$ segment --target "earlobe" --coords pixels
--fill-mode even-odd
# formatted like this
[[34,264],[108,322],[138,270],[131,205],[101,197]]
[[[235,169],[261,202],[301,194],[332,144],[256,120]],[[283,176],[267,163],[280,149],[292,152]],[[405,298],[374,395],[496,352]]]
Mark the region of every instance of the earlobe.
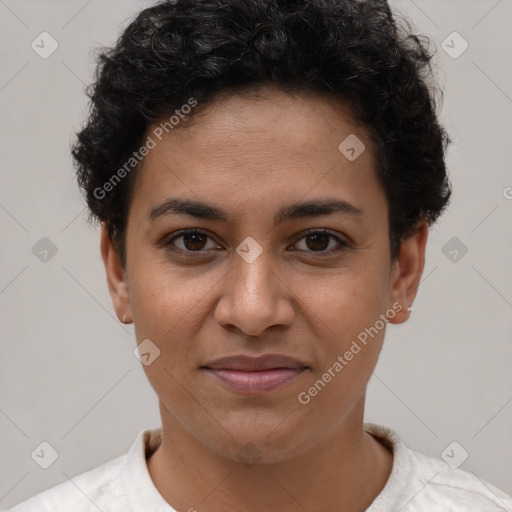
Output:
[[126,273],[120,260],[119,256],[109,235],[108,230],[103,222],[102,224],[101,233],[101,253],[106,272],[108,288],[112,300],[113,306],[120,321],[124,323],[132,323],[132,318],[129,297],[128,285],[126,279]]
[[395,305],[395,309],[400,304],[400,311],[390,321],[390,323],[403,323],[409,318],[412,306],[417,293],[424,267],[425,261],[425,252],[428,235],[428,226],[427,222],[422,222],[419,226],[415,234],[402,242],[399,256],[398,256],[393,264],[391,279],[391,285],[390,306]]

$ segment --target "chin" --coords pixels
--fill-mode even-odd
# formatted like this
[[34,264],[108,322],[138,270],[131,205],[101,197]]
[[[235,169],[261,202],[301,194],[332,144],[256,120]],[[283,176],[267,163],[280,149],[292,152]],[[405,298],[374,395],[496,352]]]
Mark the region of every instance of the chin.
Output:
[[295,425],[280,425],[286,415],[278,421],[272,421],[268,424],[256,426],[252,424],[251,428],[230,426],[225,429],[232,434],[227,436],[226,431],[218,432],[219,438],[215,441],[207,443],[212,449],[220,455],[248,466],[256,464],[271,464],[283,462],[299,455],[306,450],[307,440],[303,439],[304,430]]

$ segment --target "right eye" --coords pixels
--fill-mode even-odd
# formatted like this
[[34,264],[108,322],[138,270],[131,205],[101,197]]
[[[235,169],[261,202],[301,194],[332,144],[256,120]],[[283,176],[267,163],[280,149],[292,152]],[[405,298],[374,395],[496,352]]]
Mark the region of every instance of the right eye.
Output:
[[[195,253],[211,250],[219,247],[205,232],[194,229],[195,230],[185,230],[179,232],[166,242],[166,247],[175,250],[174,247],[186,253]],[[210,247],[205,247],[210,239],[213,245]],[[174,242],[178,240],[180,240],[179,245]]]

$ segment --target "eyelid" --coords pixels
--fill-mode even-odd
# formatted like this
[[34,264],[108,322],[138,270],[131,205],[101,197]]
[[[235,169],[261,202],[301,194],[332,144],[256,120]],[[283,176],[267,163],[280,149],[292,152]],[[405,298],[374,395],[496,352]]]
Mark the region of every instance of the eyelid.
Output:
[[[176,239],[182,237],[188,234],[199,234],[204,235],[212,241],[216,243],[212,236],[210,235],[208,231],[202,229],[196,228],[188,228],[172,233],[172,236],[164,238],[162,245],[166,247],[173,244],[171,243]],[[202,250],[200,251],[189,251],[183,250],[177,247],[174,248],[179,251],[187,253],[196,254],[200,254],[207,251]]]
[[[331,255],[340,252],[349,248],[350,244],[338,235],[324,228],[311,228],[302,233],[293,245],[295,245],[309,235],[318,234],[325,234],[331,237],[337,241],[340,247],[324,251],[312,251],[298,250],[298,252],[309,254],[317,255],[321,257]],[[205,230],[197,228],[189,228],[173,233],[171,237],[165,238],[162,245],[166,247],[173,245],[172,242],[176,239],[188,234],[201,234],[205,236],[216,243],[210,234]],[[189,251],[174,246],[173,250],[190,255],[201,255],[209,252],[209,250]]]
[[349,248],[350,246],[349,242],[341,237],[337,234],[327,229],[323,228],[312,228],[304,232],[303,232],[294,245],[308,236],[316,234],[324,234],[329,236],[337,241],[339,245],[337,248],[332,248],[328,250],[324,251],[306,251],[300,250],[300,252],[307,254],[311,254],[321,256],[327,256],[338,253]]

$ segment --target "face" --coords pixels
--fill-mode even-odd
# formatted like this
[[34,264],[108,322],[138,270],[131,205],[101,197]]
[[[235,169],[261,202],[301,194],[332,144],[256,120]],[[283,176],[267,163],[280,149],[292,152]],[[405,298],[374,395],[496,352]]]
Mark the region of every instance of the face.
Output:
[[[123,270],[104,231],[102,248],[114,304],[120,318],[125,314],[134,321],[137,341],[150,340],[149,353],[160,355],[143,369],[159,397],[163,423],[175,423],[217,453],[238,460],[243,447],[254,446],[263,462],[285,460],[304,452],[346,425],[361,421],[366,386],[380,353],[388,317],[395,324],[405,320],[421,274],[426,228],[404,245],[398,261],[391,262],[387,200],[375,172],[372,145],[367,132],[353,120],[347,107],[322,97],[298,96],[267,88],[260,97],[222,96],[190,123],[163,135],[138,169],[129,213],[126,237],[127,266]],[[355,135],[366,147],[359,156],[339,143]],[[241,356],[230,361],[216,361],[230,356]]]

